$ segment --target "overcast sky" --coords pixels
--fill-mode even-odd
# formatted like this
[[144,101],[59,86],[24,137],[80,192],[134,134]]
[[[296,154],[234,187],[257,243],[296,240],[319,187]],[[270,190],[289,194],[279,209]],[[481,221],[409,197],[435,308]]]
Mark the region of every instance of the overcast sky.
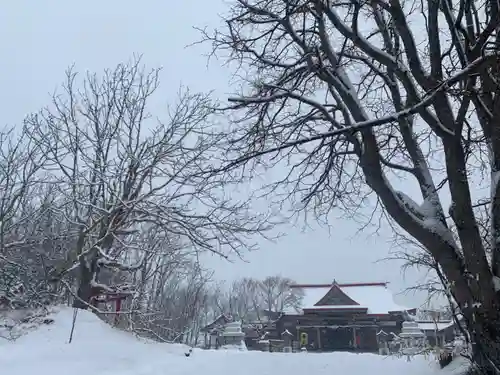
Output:
[[[19,123],[26,114],[49,103],[49,94],[63,81],[65,68],[74,63],[78,71],[89,70],[99,72],[129,59],[134,54],[143,54],[143,61],[150,67],[163,66],[161,97],[155,105],[159,115],[167,103],[174,98],[181,83],[197,91],[214,90],[223,100],[231,90],[228,84],[230,71],[216,62],[206,67],[207,59],[202,55],[208,51],[208,46],[184,47],[200,38],[193,26],[214,28],[221,24],[219,15],[228,9],[222,0],[201,1],[197,0],[166,1],[94,0],[81,1],[45,0],[17,0],[2,3],[0,10],[1,49],[0,72],[0,97],[2,122],[11,125]],[[246,255],[246,262],[238,261],[231,263],[212,257],[205,257],[206,265],[215,269],[217,279],[230,280],[243,276],[264,277],[275,273],[291,277],[300,283],[329,282],[333,280],[349,282],[358,281],[389,281],[393,291],[397,293],[410,286],[421,276],[416,271],[408,273],[404,280],[397,262],[376,262],[388,256],[390,249],[391,231],[385,227],[377,237],[368,234],[356,234],[359,225],[342,218],[340,213],[332,214],[333,229],[329,232],[320,228],[303,232],[298,228],[282,228],[288,236],[275,243],[261,241],[261,250]],[[414,306],[422,302],[423,296],[408,295],[396,298],[404,304]]]

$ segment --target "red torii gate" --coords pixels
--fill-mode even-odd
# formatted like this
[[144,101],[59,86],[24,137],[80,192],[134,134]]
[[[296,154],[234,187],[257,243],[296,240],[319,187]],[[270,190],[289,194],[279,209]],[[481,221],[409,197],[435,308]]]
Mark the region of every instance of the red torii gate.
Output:
[[119,317],[122,309],[122,303],[126,298],[130,296],[130,293],[109,292],[107,293],[100,293],[92,296],[90,302],[93,307],[98,308],[98,304],[102,303],[115,302],[115,315],[114,324],[117,325],[119,321]]

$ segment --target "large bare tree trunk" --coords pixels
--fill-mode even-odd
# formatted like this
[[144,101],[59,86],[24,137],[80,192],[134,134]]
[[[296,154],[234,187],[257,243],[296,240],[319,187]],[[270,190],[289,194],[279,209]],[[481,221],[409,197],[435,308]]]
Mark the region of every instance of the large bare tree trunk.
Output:
[[[498,1],[412,1],[390,0],[359,1],[297,0],[237,0],[231,7],[231,19],[227,20],[227,30],[204,36],[217,51],[230,51],[230,59],[238,62],[250,79],[224,109],[233,120],[227,132],[232,160],[219,169],[225,172],[241,166],[253,176],[260,175],[262,164],[267,168],[289,166],[290,174],[266,187],[269,195],[286,196],[287,202],[292,201],[292,215],[309,208],[321,219],[327,220],[332,208],[342,209],[352,218],[373,196],[379,213],[416,240],[436,262],[443,277],[446,293],[462,312],[470,335],[475,344],[476,359],[491,372],[500,368],[499,342],[500,276],[500,93],[497,70],[499,51],[494,42],[500,18]],[[490,208],[485,222],[481,222],[477,208],[486,205]],[[445,208],[444,191],[453,203]],[[367,215],[371,221],[378,219],[375,215]],[[491,191],[476,199],[485,190]]]

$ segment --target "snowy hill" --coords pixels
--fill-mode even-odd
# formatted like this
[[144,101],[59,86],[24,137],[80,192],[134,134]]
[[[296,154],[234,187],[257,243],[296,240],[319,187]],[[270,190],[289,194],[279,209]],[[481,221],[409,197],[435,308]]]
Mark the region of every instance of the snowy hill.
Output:
[[113,329],[90,312],[79,311],[72,344],[67,344],[73,317],[73,309],[62,308],[51,316],[55,323],[48,325],[44,325],[13,342],[0,341],[0,368],[10,375],[24,375],[28,374],[47,375],[89,375],[89,371],[94,375],[179,375],[196,374],[215,375],[235,372],[239,375],[275,375],[279,374],[294,375],[312,374],[317,375],[345,374],[354,375],[367,375],[374,372],[386,375],[452,375],[459,374],[463,364],[459,362],[452,364],[443,370],[439,370],[435,362],[421,357],[414,358],[408,363],[406,359],[388,358],[379,355],[338,353],[321,354],[303,353],[292,354],[230,351],[211,351],[195,350],[189,358],[184,356],[185,349],[184,345],[163,344],[139,339],[128,333]]

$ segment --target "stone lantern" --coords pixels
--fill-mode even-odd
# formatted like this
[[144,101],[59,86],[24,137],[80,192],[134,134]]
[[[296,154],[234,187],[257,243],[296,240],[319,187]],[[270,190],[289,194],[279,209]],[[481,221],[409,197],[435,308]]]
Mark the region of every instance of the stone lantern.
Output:
[[425,335],[419,327],[417,322],[411,321],[406,321],[402,323],[402,331],[399,337],[403,339],[404,345],[403,352],[406,354],[416,354],[424,344],[425,339]]
[[227,348],[236,348],[240,350],[246,350],[246,346],[244,340],[245,334],[242,330],[242,323],[238,321],[230,322],[226,324],[223,332],[222,333],[223,345]]

